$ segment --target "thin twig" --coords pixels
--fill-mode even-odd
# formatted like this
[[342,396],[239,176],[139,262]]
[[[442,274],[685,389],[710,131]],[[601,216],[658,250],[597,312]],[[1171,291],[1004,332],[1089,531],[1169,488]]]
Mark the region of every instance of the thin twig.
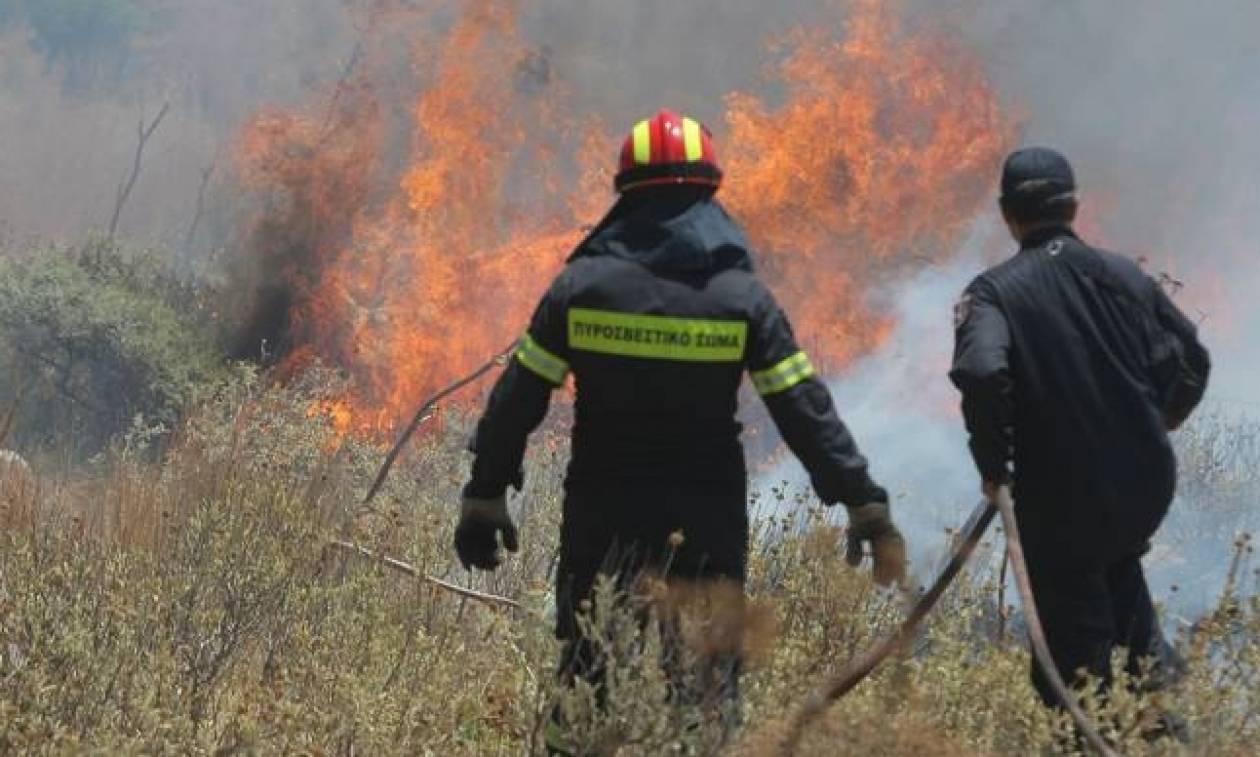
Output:
[[329,542],[330,546],[379,562],[395,570],[417,578],[445,590],[467,598],[490,604],[511,607],[515,609],[524,609],[520,603],[510,598],[469,589],[423,573],[415,567],[405,562],[372,551],[348,541],[334,540]]
[[145,147],[170,110],[170,102],[167,101],[147,128],[143,117],[138,126],[138,140],[129,177],[119,186],[115,204],[108,231],[108,238],[112,239],[115,237],[120,218],[124,207],[132,192],[140,174]]
[[[361,37],[355,44],[330,97],[321,129],[322,135],[321,142],[328,139],[335,133],[334,122],[340,103],[350,85],[350,80],[354,74],[364,53],[365,43]],[[366,29],[362,34],[366,36]]]
[[201,177],[194,209],[194,214],[186,233],[184,248],[186,252],[191,251],[193,242],[204,213],[206,192],[217,165],[221,149],[217,149],[206,167],[201,170]]
[[478,380],[496,367],[503,365],[515,345],[502,351],[471,373],[436,393],[424,402],[387,456],[362,504],[367,505],[372,501],[383,485],[397,458],[418,428],[429,419],[441,401]]

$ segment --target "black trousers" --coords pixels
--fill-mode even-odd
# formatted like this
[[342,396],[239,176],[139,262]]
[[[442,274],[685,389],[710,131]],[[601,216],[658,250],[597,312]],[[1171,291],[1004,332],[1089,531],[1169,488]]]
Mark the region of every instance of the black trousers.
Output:
[[[1149,592],[1138,553],[1094,562],[1066,559],[1055,549],[1040,547],[1034,542],[1024,544],[1036,603],[1045,628],[1048,644],[1060,675],[1069,686],[1082,684],[1082,672],[1100,679],[1104,692],[1112,683],[1111,656],[1117,646],[1127,650],[1125,669],[1130,675],[1140,676],[1142,689],[1155,690],[1168,685],[1183,674],[1185,665],[1162,633]],[[1057,706],[1058,701],[1035,661],[1032,670],[1033,684],[1046,705]]]
[[[592,682],[599,692],[604,676],[601,652],[583,632],[579,616],[594,613],[594,591],[600,576],[612,578],[623,600],[631,602],[645,576],[673,585],[701,586],[712,583],[736,592],[742,602],[746,570],[748,530],[745,483],[742,476],[726,480],[691,482],[601,480],[596,486],[570,480],[566,488],[556,585],[557,609],[556,636],[566,642],[559,668],[560,680],[570,685],[579,678]],[[701,686],[678,686],[672,694],[683,702],[716,698],[723,709],[737,711],[741,662],[738,649],[720,650],[703,661],[704,671],[683,671],[685,654],[678,619],[665,610],[631,606],[642,630],[655,620],[662,635],[665,671],[673,682],[687,679]]]

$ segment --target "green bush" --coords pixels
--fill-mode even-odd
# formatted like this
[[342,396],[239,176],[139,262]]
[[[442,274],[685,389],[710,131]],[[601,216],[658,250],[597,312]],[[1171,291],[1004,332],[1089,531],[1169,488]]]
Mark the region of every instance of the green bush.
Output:
[[197,289],[184,286],[167,275],[160,257],[147,253],[124,254],[103,242],[78,250],[46,248],[0,255],[0,396],[20,399],[21,413],[16,435],[21,445],[68,446],[77,453],[98,451],[112,438],[138,421],[169,428],[198,388],[223,376],[225,369]]

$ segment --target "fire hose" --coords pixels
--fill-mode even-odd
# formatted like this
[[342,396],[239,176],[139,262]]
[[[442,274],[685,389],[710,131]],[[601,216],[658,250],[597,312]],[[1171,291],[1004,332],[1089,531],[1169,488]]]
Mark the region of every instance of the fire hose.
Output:
[[1105,757],[1118,757],[1115,752],[1090,720],[1068,688],[1060,675],[1050,652],[1043,625],[1037,610],[1014,511],[1013,500],[1008,486],[1002,486],[992,502],[1001,514],[1006,538],[1007,552],[1025,613],[1029,636],[1037,662],[1063,707],[1067,709],[1080,733],[1094,750]]
[[914,635],[918,627],[968,560],[996,514],[1000,513],[1005,533],[1006,550],[1025,612],[1028,631],[1035,659],[1051,685],[1061,705],[1068,711],[1080,733],[1094,750],[1105,757],[1118,757],[1117,752],[1108,744],[1069,691],[1054,663],[1036,606],[1015,518],[1013,500],[1009,487],[1003,485],[992,500],[981,501],[961,530],[953,552],[928,589],[917,601],[906,618],[895,632],[853,659],[807,698],[792,718],[781,744],[781,753],[793,755],[807,725],[825,712],[830,705],[851,691],[891,654],[904,646]]

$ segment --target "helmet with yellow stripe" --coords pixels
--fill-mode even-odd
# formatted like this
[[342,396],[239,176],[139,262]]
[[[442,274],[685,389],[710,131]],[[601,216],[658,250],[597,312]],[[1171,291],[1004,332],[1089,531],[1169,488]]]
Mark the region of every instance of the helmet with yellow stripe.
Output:
[[619,171],[615,179],[616,190],[623,193],[630,190],[655,185],[694,184],[717,188],[721,184],[722,175],[710,132],[696,120],[663,109],[653,118],[639,122],[633,129],[622,148]]

